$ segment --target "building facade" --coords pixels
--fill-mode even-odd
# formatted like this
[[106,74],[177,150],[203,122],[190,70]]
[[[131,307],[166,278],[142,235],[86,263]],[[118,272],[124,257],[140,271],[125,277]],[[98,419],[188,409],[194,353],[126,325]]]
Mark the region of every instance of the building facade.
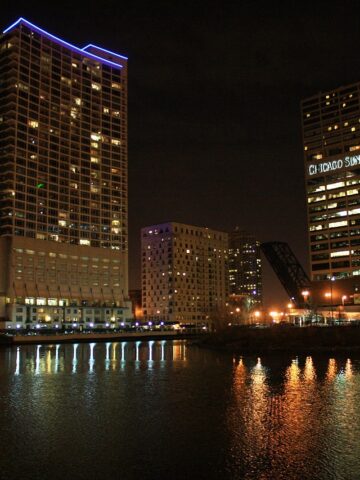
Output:
[[360,92],[360,83],[318,94],[302,102],[303,147],[304,151],[305,172],[311,271],[312,279],[322,281],[331,278],[335,280],[348,279],[351,284],[351,278],[360,283],[360,116],[359,96]]
[[233,231],[229,233],[229,250],[228,254],[229,276],[229,291],[230,295],[241,296],[248,300],[250,306],[259,306],[262,302],[262,276],[261,261],[260,242],[251,234],[236,227]]
[[152,321],[178,322],[184,324],[210,324],[214,315],[218,315],[225,307],[227,296],[227,256],[228,234],[205,228],[171,222],[143,228],[141,232],[142,272],[142,302],[143,312],[146,319]]
[[2,168],[0,176],[0,269],[0,316],[3,327],[58,327],[69,324],[79,326],[115,325],[126,317],[129,310],[128,297],[127,196],[127,58],[93,45],[77,48],[21,18],[4,31],[0,39],[0,70],[2,102],[0,108],[0,151]]

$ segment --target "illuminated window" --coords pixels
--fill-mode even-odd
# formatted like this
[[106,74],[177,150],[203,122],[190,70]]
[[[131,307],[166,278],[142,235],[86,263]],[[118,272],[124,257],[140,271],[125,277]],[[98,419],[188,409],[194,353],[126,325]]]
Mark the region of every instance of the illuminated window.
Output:
[[38,128],[39,124],[38,121],[33,120],[29,120],[28,122],[28,126],[32,128]]
[[79,244],[82,245],[90,245],[90,240],[86,239],[80,239],[80,240]]
[[335,258],[333,257],[338,257],[349,256],[350,252],[349,250],[344,250],[346,251],[342,251],[332,252],[330,255],[330,257]]
[[338,182],[330,184],[327,185],[327,190],[335,189],[341,187],[342,187],[346,184],[343,181],[342,182]]
[[101,89],[101,85],[95,82],[92,82],[91,86],[92,88],[93,89],[97,91],[100,91]]
[[337,222],[333,222],[329,223],[329,228],[335,228],[339,227],[346,226],[348,225],[348,221],[339,221]]

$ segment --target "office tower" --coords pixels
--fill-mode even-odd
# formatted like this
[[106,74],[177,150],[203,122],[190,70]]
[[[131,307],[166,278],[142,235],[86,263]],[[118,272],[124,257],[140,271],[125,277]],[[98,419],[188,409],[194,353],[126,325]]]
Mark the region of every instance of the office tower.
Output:
[[228,238],[227,234],[209,229],[180,223],[172,222],[146,227],[141,230],[142,272],[142,304],[144,315],[148,321],[172,321],[184,324],[210,324],[214,316],[218,316],[225,306],[227,294],[227,246]]
[[249,301],[250,306],[260,305],[262,302],[262,275],[261,266],[260,243],[253,235],[236,227],[229,235],[229,293],[232,295],[242,296]]
[[360,275],[360,155],[360,116],[359,93],[360,83],[355,84],[315,95],[302,102],[302,115],[306,189],[308,215],[308,226],[312,280],[324,280],[329,278],[340,279],[355,277]]
[[1,82],[0,139],[1,171],[0,238],[1,264],[0,295],[1,301],[0,316],[4,327],[62,326],[67,325],[94,327],[101,325],[114,326],[127,315],[126,301],[128,294],[127,249],[127,58],[91,44],[81,50],[21,18],[4,31],[0,39],[0,72]]

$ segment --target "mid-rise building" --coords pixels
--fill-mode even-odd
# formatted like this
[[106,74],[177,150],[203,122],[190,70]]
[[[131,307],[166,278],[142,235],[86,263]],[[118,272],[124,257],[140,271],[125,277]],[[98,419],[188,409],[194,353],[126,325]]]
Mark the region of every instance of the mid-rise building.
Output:
[[115,326],[128,315],[127,178],[127,61],[126,57],[91,44],[83,48],[76,47],[47,32],[21,17],[5,30],[0,38],[0,85],[2,102],[0,108],[0,155],[2,167],[0,177],[0,317],[3,327],[29,327],[94,326],[98,325]]
[[142,274],[142,305],[145,318],[152,321],[179,322],[185,324],[210,324],[213,316],[219,315],[224,308],[227,298],[227,255],[228,237],[226,233],[200,227],[178,223],[170,222],[146,227],[141,230]]
[[360,282],[360,111],[360,83],[351,85],[320,93],[302,101],[303,146],[304,152],[306,191],[308,215],[308,229],[310,252],[311,274],[313,280],[340,279],[356,279]]
[[228,257],[229,273],[229,291],[230,295],[241,296],[244,300],[248,300],[249,306],[254,306],[262,304],[262,276],[261,261],[260,242],[251,234],[237,227],[229,234],[229,253]]

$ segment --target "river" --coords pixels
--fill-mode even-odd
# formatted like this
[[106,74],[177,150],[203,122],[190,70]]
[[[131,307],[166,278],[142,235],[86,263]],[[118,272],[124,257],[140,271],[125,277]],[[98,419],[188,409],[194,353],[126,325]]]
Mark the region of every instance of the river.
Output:
[[186,341],[145,341],[104,343],[20,346],[0,349],[0,379],[1,479],[48,479],[85,480],[172,479],[360,480],[360,358],[319,356],[315,357],[268,356],[263,358],[234,356],[193,346]]

